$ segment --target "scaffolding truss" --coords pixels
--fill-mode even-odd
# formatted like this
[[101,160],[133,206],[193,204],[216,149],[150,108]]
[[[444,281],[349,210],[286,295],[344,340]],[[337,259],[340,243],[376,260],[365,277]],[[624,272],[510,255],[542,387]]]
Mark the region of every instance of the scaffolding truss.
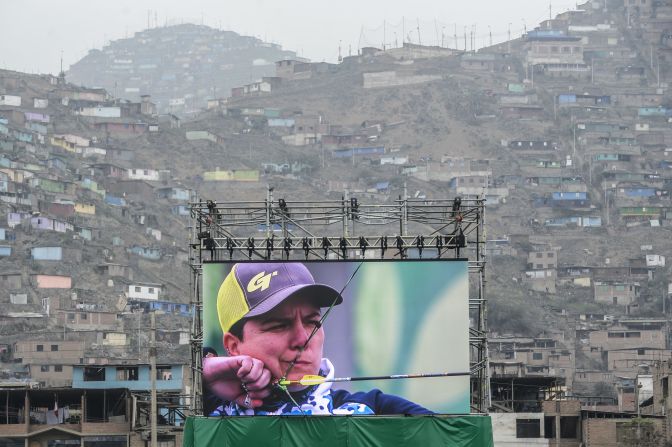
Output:
[[470,281],[469,308],[471,322],[469,332],[471,383],[471,408],[474,413],[486,413],[490,407],[489,370],[487,346],[487,320],[485,288],[485,199],[479,197],[429,201],[402,196],[388,204],[366,204],[345,192],[341,200],[321,201],[296,201],[282,198],[274,200],[273,189],[269,187],[265,201],[239,202],[223,202],[208,200],[196,200],[190,203],[190,254],[192,302],[195,308],[192,330],[192,385],[191,414],[202,414],[201,371],[203,332],[201,276],[203,262],[211,260],[297,260],[409,259],[464,258],[468,260]]

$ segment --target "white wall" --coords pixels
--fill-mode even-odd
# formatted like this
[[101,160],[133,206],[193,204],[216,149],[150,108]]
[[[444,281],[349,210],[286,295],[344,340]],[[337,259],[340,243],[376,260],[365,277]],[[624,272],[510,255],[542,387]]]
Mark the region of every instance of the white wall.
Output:
[[135,299],[158,300],[159,296],[159,287],[146,286],[136,285],[131,284],[128,288],[128,298]]
[[19,96],[7,95],[0,95],[0,105],[15,106],[21,106],[21,97]]
[[121,111],[119,107],[90,107],[86,108],[83,108],[76,113],[83,116],[100,117],[113,118],[117,118],[121,117]]
[[[550,446],[550,440],[544,438],[544,413],[491,413],[494,447],[507,447],[546,446]],[[516,438],[516,419],[540,419],[540,438]]]
[[149,169],[128,169],[128,179],[138,180],[159,181],[159,172],[155,170]]

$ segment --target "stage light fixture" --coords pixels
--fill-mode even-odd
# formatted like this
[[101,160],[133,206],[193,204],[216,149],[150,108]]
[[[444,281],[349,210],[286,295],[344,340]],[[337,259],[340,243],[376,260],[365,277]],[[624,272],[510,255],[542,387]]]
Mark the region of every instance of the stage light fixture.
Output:
[[210,251],[211,255],[211,259],[215,259],[216,245],[215,241],[213,238],[209,237],[205,239],[204,238],[203,244],[205,248],[206,249]]
[[359,239],[359,246],[362,253],[362,257],[364,257],[366,250],[369,245],[368,241],[362,236],[360,236]]
[[399,252],[399,254],[402,259],[405,257],[404,252],[404,242],[402,237],[400,236],[396,236],[396,246]]
[[253,237],[249,237],[247,241],[248,255],[251,259],[253,253],[255,249],[255,241]]
[[424,236],[420,235],[418,235],[415,242],[419,253],[419,257],[422,258],[422,255],[424,247]]
[[342,253],[342,256],[345,260],[347,257],[347,240],[345,237],[341,237],[339,241],[339,247]]
[[466,242],[466,238],[463,232],[462,228],[460,228],[458,233],[456,237],[456,245],[460,248],[464,248],[467,246]]
[[383,236],[382,238],[381,236],[381,258],[384,258],[384,255],[388,247],[388,238],[387,236]]
[[304,251],[305,257],[307,260],[310,251],[311,243],[311,242],[308,237],[304,237],[302,240],[302,248]]
[[203,232],[199,232],[197,236],[199,240],[200,239],[205,239],[210,237],[210,232],[208,231],[201,231]]
[[266,245],[267,259],[270,259],[271,254],[274,250],[274,235],[271,235],[271,237],[266,239]]
[[354,197],[350,199],[351,217],[352,220],[359,220],[359,208],[358,199]]
[[283,239],[283,249],[287,257],[289,257],[289,254],[292,249],[293,242],[291,238],[287,237]]
[[324,255],[325,259],[327,258],[329,247],[333,246],[331,245],[333,244],[329,241],[328,237],[324,236],[322,239],[322,243],[321,245],[324,252]]
[[233,240],[229,237],[227,237],[226,242],[226,248],[229,252],[230,259],[233,259],[234,245],[234,244]]

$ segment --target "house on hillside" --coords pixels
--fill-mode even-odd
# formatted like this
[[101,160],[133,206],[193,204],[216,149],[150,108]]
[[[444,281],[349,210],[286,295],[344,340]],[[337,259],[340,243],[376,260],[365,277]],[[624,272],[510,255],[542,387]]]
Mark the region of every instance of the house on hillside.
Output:
[[629,307],[631,305],[636,302],[640,294],[640,284],[636,282],[624,281],[594,281],[594,300],[598,302]]
[[159,188],[156,191],[158,198],[173,200],[185,201],[189,201],[191,197],[191,191],[186,188],[178,186],[171,187],[167,187]]
[[159,296],[163,288],[163,284],[145,283],[135,283],[129,285],[126,294],[127,298],[131,300],[150,300],[155,301],[159,299]]
[[133,269],[127,265],[123,264],[109,263],[95,265],[93,270],[100,274],[109,278],[124,278],[128,280],[133,280]]

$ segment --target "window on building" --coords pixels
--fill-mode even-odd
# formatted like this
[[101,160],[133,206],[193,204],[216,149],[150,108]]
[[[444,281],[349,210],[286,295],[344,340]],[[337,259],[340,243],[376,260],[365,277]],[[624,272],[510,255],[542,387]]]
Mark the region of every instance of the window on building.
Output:
[[84,367],[83,380],[85,381],[105,381],[105,368],[101,367]]
[[43,352],[44,350],[44,346],[40,344],[36,345],[36,351],[39,352]]
[[41,365],[41,372],[49,372],[50,368],[49,365]]
[[141,287],[137,286],[134,289],[135,292],[140,293],[141,291]]
[[63,366],[61,365],[54,365],[54,372],[62,372],[63,370]]
[[535,264],[535,268],[538,269],[543,269],[543,264]]
[[548,252],[547,255],[548,258],[554,258],[554,253],[552,252]]
[[116,367],[116,379],[119,381],[137,381],[139,376],[138,371],[138,367]]
[[640,356],[644,355],[646,354],[646,350],[644,349],[637,349],[637,355]]
[[80,315],[81,320],[88,320],[88,314],[84,313],[80,314],[81,316]]
[[628,338],[641,338],[641,333],[639,332],[627,332],[626,334],[625,332],[625,337]]
[[668,381],[669,377],[665,377],[661,379],[661,384],[663,396],[663,398],[667,398],[669,394],[669,383]]
[[149,288],[148,289],[148,293],[150,294],[154,294],[154,289],[155,288],[151,287]]
[[56,344],[52,344],[50,347],[51,351],[54,352],[59,351],[59,346]]
[[156,371],[156,379],[159,380],[172,380],[172,368],[169,366],[157,366]]
[[579,420],[578,416],[560,416],[560,438],[569,439],[575,439],[579,437],[579,431],[578,433],[579,424]]
[[176,445],[175,440],[175,436],[173,435],[159,435],[157,438],[157,447],[175,447]]
[[542,360],[543,358],[543,354],[541,353],[533,353],[533,360]]
[[540,438],[540,419],[516,419],[516,438]]
[[535,256],[536,254],[536,258],[541,258],[543,257],[543,253],[536,253]]
[[74,322],[75,318],[75,314],[73,313],[68,313],[67,316],[68,320],[72,322]]

